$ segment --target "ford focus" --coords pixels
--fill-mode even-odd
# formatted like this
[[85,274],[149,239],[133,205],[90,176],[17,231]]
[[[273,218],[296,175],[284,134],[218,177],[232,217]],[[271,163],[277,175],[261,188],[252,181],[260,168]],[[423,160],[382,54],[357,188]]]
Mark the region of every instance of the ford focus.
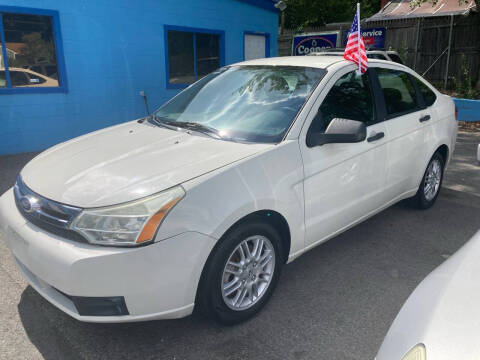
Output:
[[38,155],[23,168],[14,186],[0,198],[0,229],[20,272],[41,295],[60,309],[78,320],[90,322],[122,322],[185,317],[198,308],[224,324],[233,324],[250,318],[266,304],[277,284],[283,266],[307,251],[401,200],[409,198],[416,207],[426,209],[433,205],[439,193],[444,172],[455,146],[457,128],[454,103],[451,98],[440,93],[411,69],[393,62],[370,60],[368,72],[358,75],[354,64],[334,56],[259,59],[224,67],[197,81],[147,117],[96,131],[57,145]]

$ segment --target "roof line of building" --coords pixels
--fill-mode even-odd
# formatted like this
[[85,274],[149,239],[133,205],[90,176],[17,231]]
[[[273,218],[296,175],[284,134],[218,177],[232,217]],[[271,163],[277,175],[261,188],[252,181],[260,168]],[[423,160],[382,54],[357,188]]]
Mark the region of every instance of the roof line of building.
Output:
[[370,22],[388,20],[397,20],[417,18],[451,16],[464,15],[468,15],[470,11],[475,11],[480,9],[476,9],[475,2],[472,0],[468,3],[459,4],[457,0],[440,0],[436,4],[429,6],[429,4],[423,4],[413,9],[409,7],[409,0],[391,0],[377,13],[365,20],[366,22]]
[[364,22],[374,22],[390,20],[403,20],[419,18],[436,17],[459,16],[463,15],[467,15],[471,11],[465,10],[467,11],[463,10],[462,11],[458,11],[446,12],[437,13],[425,16],[424,14],[419,14],[403,15],[393,16],[375,17],[371,17],[361,21]]

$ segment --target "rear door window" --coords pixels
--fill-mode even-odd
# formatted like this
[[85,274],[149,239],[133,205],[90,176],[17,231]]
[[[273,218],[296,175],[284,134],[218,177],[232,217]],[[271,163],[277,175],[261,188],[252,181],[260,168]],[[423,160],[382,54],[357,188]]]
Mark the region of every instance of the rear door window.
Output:
[[436,96],[434,92],[422,81],[413,75],[412,77],[418,88],[423,98],[424,102],[427,107],[432,105],[435,101],[436,100]]
[[30,85],[29,79],[24,72],[20,71],[14,71],[10,70],[10,77],[12,86],[25,86]]
[[406,114],[418,110],[419,107],[414,87],[409,75],[405,72],[397,70],[382,68],[376,68],[376,71],[381,88],[384,96],[386,107],[387,117],[390,118]]
[[403,64],[403,62],[400,57],[396,54],[389,54],[390,59],[395,62],[401,64]]

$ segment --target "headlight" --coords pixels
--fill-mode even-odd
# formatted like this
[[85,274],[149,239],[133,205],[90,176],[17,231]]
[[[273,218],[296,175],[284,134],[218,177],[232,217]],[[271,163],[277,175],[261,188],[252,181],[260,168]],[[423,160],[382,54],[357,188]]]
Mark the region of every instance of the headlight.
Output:
[[402,359],[403,360],[426,360],[426,350],[424,345],[422,344],[418,344],[410,350]]
[[86,238],[90,243],[115,246],[133,246],[146,243],[153,240],[159,226],[170,210],[186,195],[181,185],[160,193],[138,200],[119,205],[100,208],[88,209],[83,210],[72,222],[71,229],[78,232]]

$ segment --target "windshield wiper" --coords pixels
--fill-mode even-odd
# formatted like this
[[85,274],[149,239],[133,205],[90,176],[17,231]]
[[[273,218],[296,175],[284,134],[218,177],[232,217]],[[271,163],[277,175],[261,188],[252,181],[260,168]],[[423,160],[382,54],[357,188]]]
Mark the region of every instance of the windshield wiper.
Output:
[[169,125],[199,132],[218,139],[224,138],[220,135],[218,130],[214,128],[200,123],[180,121],[172,121],[164,119],[163,118],[163,123],[165,123]]
[[152,114],[147,117],[147,121],[154,124],[155,125],[163,127],[174,130],[176,129],[176,127],[169,124],[169,121],[154,114]]
[[160,117],[154,114],[148,115],[148,121],[156,125],[168,128],[174,130],[178,128],[182,128],[199,132],[218,139],[224,138],[220,135],[218,130],[212,127],[198,123],[192,122],[176,121],[172,120],[162,117]]

